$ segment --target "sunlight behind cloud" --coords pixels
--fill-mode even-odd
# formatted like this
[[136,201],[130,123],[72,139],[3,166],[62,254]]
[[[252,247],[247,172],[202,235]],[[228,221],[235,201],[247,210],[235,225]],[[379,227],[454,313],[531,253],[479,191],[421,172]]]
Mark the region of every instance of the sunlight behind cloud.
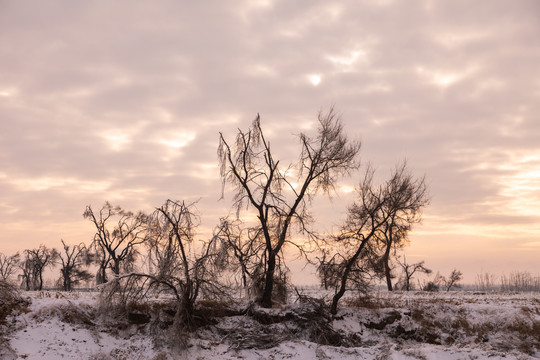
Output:
[[340,187],[340,191],[345,194],[347,194],[351,193],[355,191],[355,187],[348,185],[343,185]]
[[78,192],[89,193],[93,193],[105,191],[110,187],[111,183],[107,181],[94,181],[80,180],[75,178],[61,177],[39,177],[35,178],[13,178],[8,182],[22,191],[41,191],[59,188],[61,188],[69,192],[78,193]]
[[503,165],[500,167],[513,172],[509,175],[500,177],[499,182],[502,189],[500,194],[508,199],[508,207],[514,214],[537,216],[540,205],[540,156],[533,154],[517,156],[510,164]]
[[364,50],[354,50],[347,54],[343,55],[330,55],[326,56],[327,61],[328,60],[337,68],[342,72],[349,72],[353,71],[355,66],[358,64],[364,65],[368,63],[367,52]]
[[[502,158],[493,150],[487,149],[483,151],[476,149],[468,149],[470,150],[455,151],[455,159],[464,162],[469,162],[471,166],[463,168],[463,171],[472,172],[479,174],[485,173],[487,174],[495,172],[500,174],[492,179],[493,183],[497,188],[497,194],[489,200],[484,200],[484,205],[501,215],[516,216],[538,216],[538,210],[540,207],[540,155],[523,152],[517,152],[512,155],[508,155]],[[472,157],[476,160],[473,162],[469,161]]]
[[258,64],[258,65],[249,66],[246,70],[247,74],[252,76],[259,77],[263,77],[267,78],[276,76],[276,71],[272,67],[262,64]]
[[[491,239],[507,240],[509,232],[509,225],[503,224],[486,224],[475,220],[475,218],[468,218],[466,223],[460,218],[453,219],[453,222],[450,222],[447,216],[432,215],[426,213],[421,226],[416,227],[413,231],[415,235],[430,236],[444,235],[460,237],[479,236]],[[531,230],[527,228],[512,226],[512,238],[516,239],[521,238],[525,238],[531,236]]]
[[219,169],[216,163],[201,163],[196,165],[196,170],[190,171],[189,175],[195,178],[203,180],[209,180],[213,181],[220,178]]
[[265,9],[271,7],[273,4],[273,0],[250,0],[245,3],[246,6],[251,9]]
[[444,89],[460,81],[467,76],[474,72],[474,69],[471,68],[460,71],[454,70],[450,71],[434,70],[427,69],[421,66],[416,67],[416,73],[422,77],[430,83],[440,88]]
[[178,132],[170,134],[169,136],[156,139],[156,142],[166,147],[166,150],[161,157],[163,161],[168,162],[172,161],[178,156],[182,154],[179,150],[185,147],[190,143],[196,138],[196,133],[192,132]]
[[308,75],[308,79],[310,83],[314,86],[318,86],[322,80],[321,75],[315,74],[310,74],[312,75]]
[[102,136],[106,139],[109,145],[114,151],[118,151],[122,150],[123,147],[130,142],[129,135],[124,133],[117,133],[115,134],[106,134]]
[[195,133],[189,132],[187,133],[177,133],[167,138],[158,140],[158,142],[168,147],[176,149],[180,149],[180,148],[184,147],[194,140],[196,136]]
[[459,78],[457,73],[441,72],[428,70],[422,67],[417,67],[416,71],[420,75],[425,78],[431,83],[440,87],[444,88],[449,86],[456,82]]

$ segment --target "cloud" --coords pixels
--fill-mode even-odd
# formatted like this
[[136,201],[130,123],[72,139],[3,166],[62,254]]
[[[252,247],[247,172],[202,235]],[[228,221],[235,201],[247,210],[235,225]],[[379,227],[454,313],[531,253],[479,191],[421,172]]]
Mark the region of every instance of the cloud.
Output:
[[[232,140],[237,128],[246,129],[258,112],[275,152],[286,162],[296,160],[298,145],[295,134],[312,131],[318,111],[335,105],[351,138],[362,137],[362,161],[372,161],[383,177],[405,156],[419,176],[426,174],[433,200],[424,223],[436,219],[437,226],[462,235],[486,230],[495,225],[501,231],[521,226],[531,233],[538,233],[536,212],[539,204],[538,163],[540,129],[539,76],[540,49],[537,44],[540,27],[537,17],[540,5],[533,0],[511,3],[500,0],[487,3],[410,1],[330,1],[290,2],[281,0],[225,2],[126,1],[103,3],[57,0],[44,3],[0,2],[0,155],[2,200],[0,214],[4,226],[25,213],[37,226],[63,219],[82,221],[79,214],[86,204],[115,199],[127,207],[151,209],[169,197],[207,197],[213,201],[220,196],[219,179],[211,164],[217,165],[216,150],[219,130]],[[352,197],[355,178],[340,187],[343,209],[331,210],[337,218]],[[218,219],[218,209],[207,200],[205,210]],[[16,232],[29,244],[35,242],[30,235]],[[0,246],[9,240],[0,236]]]

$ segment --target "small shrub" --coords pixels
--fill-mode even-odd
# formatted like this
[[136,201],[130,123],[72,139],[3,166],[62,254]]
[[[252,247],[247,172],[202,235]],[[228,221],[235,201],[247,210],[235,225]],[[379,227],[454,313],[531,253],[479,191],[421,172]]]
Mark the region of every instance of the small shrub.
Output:
[[383,308],[392,307],[392,305],[389,300],[370,296],[367,294],[362,294],[354,298],[346,299],[345,298],[344,302],[347,306],[351,307],[371,309],[379,309]]
[[403,354],[409,357],[420,360],[427,360],[427,358],[420,350],[416,349],[408,349],[403,351]]
[[167,360],[170,358],[163,352],[158,352],[160,353],[156,354],[152,360]]
[[437,292],[440,290],[440,286],[436,283],[432,281],[429,281],[423,288],[422,290],[430,292]]
[[234,316],[243,314],[246,311],[237,309],[231,302],[227,301],[223,301],[208,299],[204,300],[201,300],[196,303],[196,316],[208,318],[220,318],[230,316]]

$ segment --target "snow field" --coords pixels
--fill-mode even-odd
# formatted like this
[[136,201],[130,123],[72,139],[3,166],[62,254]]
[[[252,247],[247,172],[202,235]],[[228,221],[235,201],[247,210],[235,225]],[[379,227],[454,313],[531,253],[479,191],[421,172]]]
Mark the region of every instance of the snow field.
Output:
[[[334,319],[321,318],[307,305],[296,302],[273,309],[256,309],[256,315],[244,314],[218,317],[215,322],[188,333],[184,332],[174,333],[165,328],[157,333],[162,339],[156,339],[150,324],[115,324],[116,319],[97,312],[97,293],[67,293],[56,292],[24,293],[32,301],[26,312],[21,312],[9,320],[7,335],[12,352],[6,359],[142,359],[156,360],[179,359],[404,359],[518,359],[522,360],[540,358],[540,293],[508,293],[452,292],[445,293],[403,292],[390,293],[374,292],[369,299],[350,296]],[[324,343],[336,341],[332,336],[340,336],[343,346],[334,346]],[[172,334],[167,340],[162,337],[168,332]]]

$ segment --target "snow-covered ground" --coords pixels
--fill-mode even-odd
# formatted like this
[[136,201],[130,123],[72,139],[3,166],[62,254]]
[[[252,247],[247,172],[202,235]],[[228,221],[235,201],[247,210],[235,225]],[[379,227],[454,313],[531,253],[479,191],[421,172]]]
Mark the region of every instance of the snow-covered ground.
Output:
[[[277,309],[257,310],[269,318],[262,322],[260,316],[240,315],[219,317],[215,324],[205,326],[191,333],[179,332],[167,339],[157,339],[152,334],[151,323],[115,324],[115,320],[100,315],[96,310],[97,294],[80,292],[67,293],[53,292],[22,293],[32,299],[28,309],[10,318],[2,330],[9,343],[2,353],[5,359],[152,359],[156,360],[177,359],[446,359],[525,359],[540,358],[540,293],[489,293],[467,292],[431,293],[418,292],[402,293],[375,292],[369,300],[350,298],[342,307],[337,317],[327,322],[315,318],[308,305],[295,302]],[[343,346],[324,345],[338,342]],[[167,334],[168,328],[158,333]]]

